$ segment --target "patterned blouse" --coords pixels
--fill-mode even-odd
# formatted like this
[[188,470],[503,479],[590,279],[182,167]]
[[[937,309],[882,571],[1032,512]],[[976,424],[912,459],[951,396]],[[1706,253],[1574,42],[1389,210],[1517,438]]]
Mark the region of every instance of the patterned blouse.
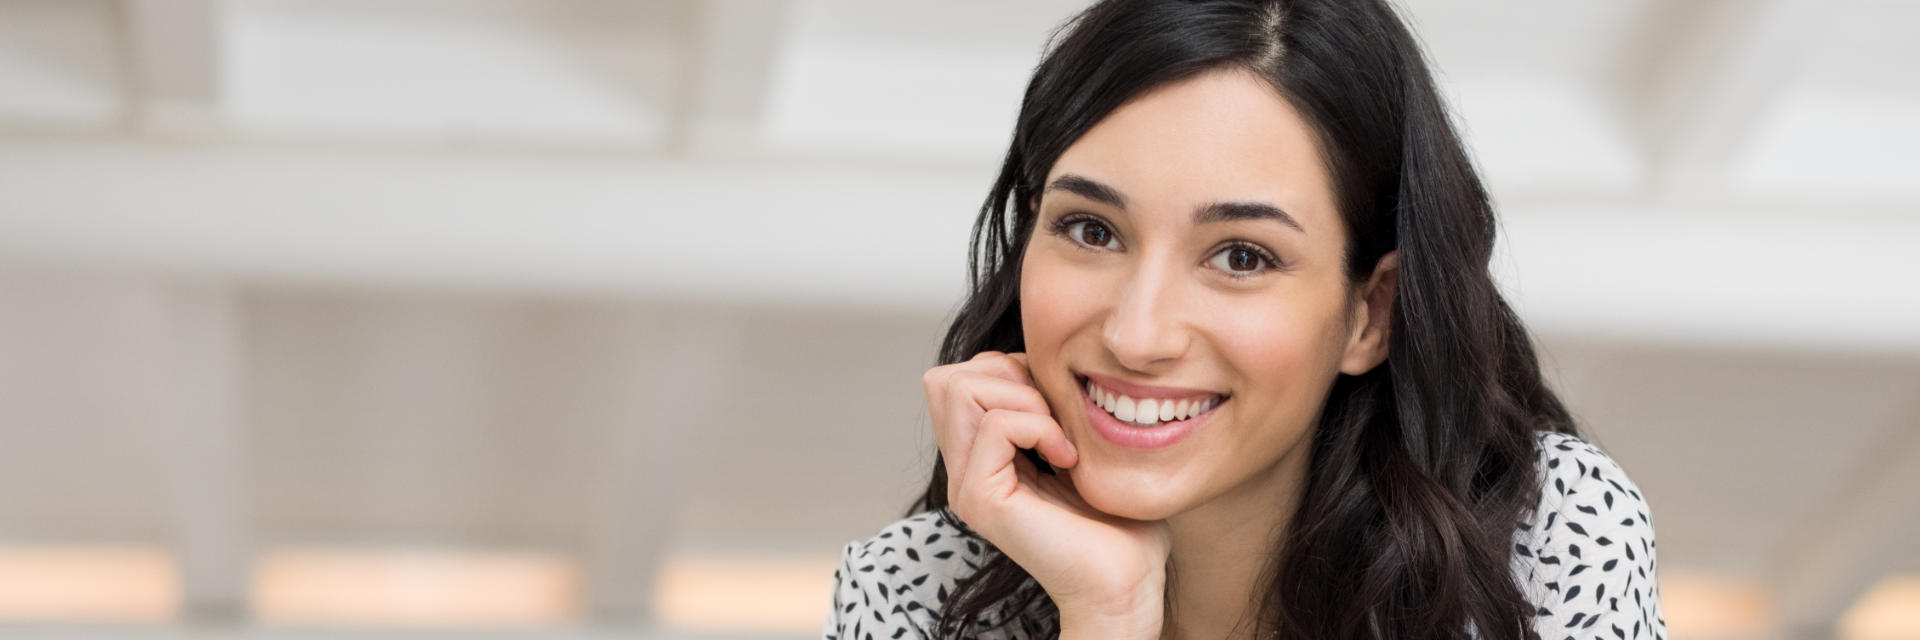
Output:
[[[1656,547],[1649,509],[1637,487],[1607,454],[1576,436],[1552,432],[1538,433],[1543,488],[1540,503],[1527,527],[1516,531],[1512,567],[1536,608],[1534,628],[1541,638],[1665,639],[1666,631],[1656,578]],[[893,522],[870,538],[845,545],[835,577],[835,595],[822,638],[829,640],[890,640],[931,638],[940,611],[958,579],[976,571],[990,551],[983,539],[944,523],[939,513],[928,511]],[[1019,639],[1055,636],[1057,620],[1016,620],[974,637]]]

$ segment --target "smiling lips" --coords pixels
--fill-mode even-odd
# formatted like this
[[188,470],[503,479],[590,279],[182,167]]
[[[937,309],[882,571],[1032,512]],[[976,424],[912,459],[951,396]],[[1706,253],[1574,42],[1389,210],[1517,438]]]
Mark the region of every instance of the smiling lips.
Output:
[[1111,391],[1089,376],[1085,390],[1095,404],[1121,422],[1130,426],[1146,428],[1170,422],[1181,421],[1203,414],[1219,404],[1222,398],[1221,394],[1197,393],[1174,397],[1137,397]]

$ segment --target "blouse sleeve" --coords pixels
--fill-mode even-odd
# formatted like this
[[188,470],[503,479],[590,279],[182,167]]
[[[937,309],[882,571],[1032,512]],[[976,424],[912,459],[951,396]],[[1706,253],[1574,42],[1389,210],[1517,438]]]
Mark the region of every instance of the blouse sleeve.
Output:
[[835,575],[833,605],[823,632],[823,640],[852,640],[918,638],[929,638],[931,629],[925,625],[925,610],[917,603],[911,603],[911,609],[901,603],[886,566],[871,552],[871,541],[850,543],[843,550]]
[[1542,441],[1546,451],[1542,505],[1544,518],[1535,518],[1532,547],[1523,543],[1517,551],[1536,560],[1533,583],[1536,612],[1535,629],[1542,639],[1574,638],[1665,639],[1666,629],[1658,591],[1655,535],[1648,506],[1637,487],[1611,458],[1595,446],[1570,436],[1553,434]]

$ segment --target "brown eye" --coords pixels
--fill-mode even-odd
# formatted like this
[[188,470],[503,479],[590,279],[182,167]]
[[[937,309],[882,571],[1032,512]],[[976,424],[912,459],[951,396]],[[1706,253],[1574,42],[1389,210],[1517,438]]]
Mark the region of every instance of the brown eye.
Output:
[[1236,271],[1247,271],[1257,268],[1260,258],[1250,251],[1243,249],[1233,249],[1229,251],[1228,262],[1229,268]]
[[1083,226],[1082,233],[1082,241],[1094,246],[1103,246],[1107,243],[1109,234],[1108,230],[1099,225],[1089,223]]
[[1276,262],[1259,248],[1250,245],[1238,244],[1221,249],[1209,262],[1213,267],[1236,277],[1251,276],[1277,266]]
[[1067,236],[1082,244],[1095,248],[1118,249],[1117,240],[1111,230],[1102,223],[1090,220],[1079,220],[1071,223],[1067,230]]

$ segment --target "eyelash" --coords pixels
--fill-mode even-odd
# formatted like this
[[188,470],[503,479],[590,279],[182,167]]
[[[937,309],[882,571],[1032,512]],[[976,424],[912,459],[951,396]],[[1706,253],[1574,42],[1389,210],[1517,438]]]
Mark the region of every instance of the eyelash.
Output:
[[[1282,264],[1275,254],[1261,246],[1243,241],[1233,241],[1208,256],[1210,260],[1221,252],[1236,249],[1246,250],[1254,254],[1265,264],[1265,268],[1243,273],[1230,270],[1219,270],[1229,277],[1236,279],[1243,279],[1282,269]],[[1109,234],[1113,233],[1112,227],[1097,217],[1085,214],[1068,214],[1057,218],[1049,224],[1052,233],[1065,239],[1076,247],[1091,251],[1099,251],[1103,248],[1088,245],[1074,236],[1070,232],[1074,225],[1084,222],[1101,225],[1107,227]]]
[[1094,251],[1102,250],[1102,248],[1089,245],[1069,233],[1073,226],[1082,222],[1097,224],[1107,228],[1109,234],[1114,233],[1111,226],[1095,217],[1083,214],[1068,214],[1055,219],[1050,226],[1051,232],[1067,240],[1076,247]]
[[[1264,268],[1249,272],[1242,273],[1229,270],[1222,270],[1222,272],[1233,278],[1246,278],[1281,269],[1281,264],[1273,253],[1259,246],[1242,241],[1235,241],[1221,248],[1221,252],[1237,249],[1244,249],[1254,254],[1265,264]],[[1220,251],[1209,255],[1219,255]]]

